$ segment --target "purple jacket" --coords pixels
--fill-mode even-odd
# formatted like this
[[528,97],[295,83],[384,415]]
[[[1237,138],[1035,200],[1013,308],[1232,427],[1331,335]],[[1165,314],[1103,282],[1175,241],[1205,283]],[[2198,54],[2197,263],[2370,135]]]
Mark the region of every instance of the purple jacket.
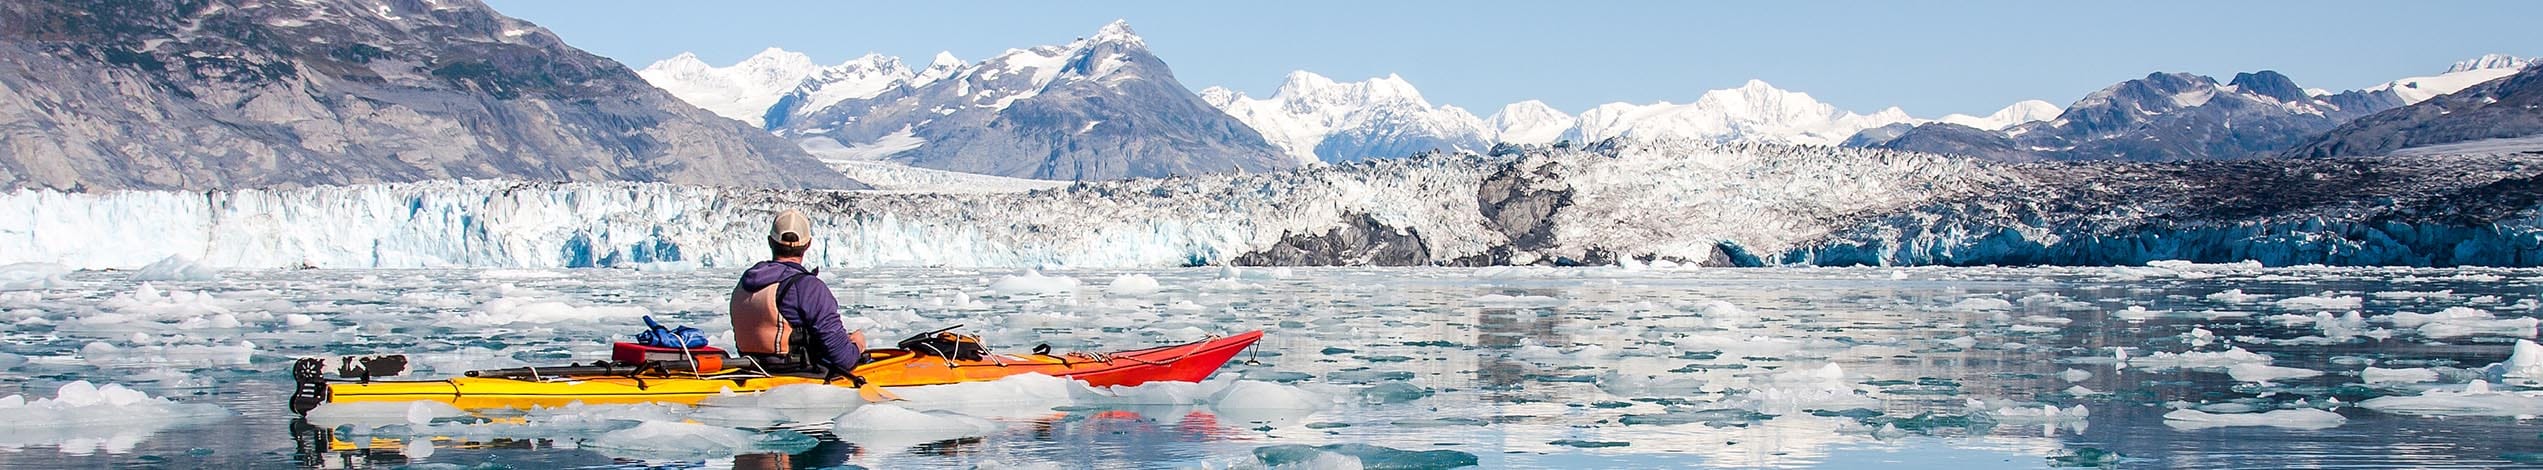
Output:
[[[777,302],[780,316],[792,327],[806,332],[816,345],[797,345],[818,347],[811,351],[816,358],[842,373],[849,371],[859,362],[862,352],[849,338],[849,332],[844,328],[836,299],[827,285],[816,276],[803,276],[796,279]],[[808,272],[803,266],[791,262],[763,261],[744,271],[739,286],[746,291],[755,291],[781,281],[794,274]]]

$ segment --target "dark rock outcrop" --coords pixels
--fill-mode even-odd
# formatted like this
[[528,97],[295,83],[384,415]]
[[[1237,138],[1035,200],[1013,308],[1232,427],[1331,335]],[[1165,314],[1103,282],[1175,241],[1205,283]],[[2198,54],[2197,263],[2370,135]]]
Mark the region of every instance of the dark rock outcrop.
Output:
[[1345,223],[1322,234],[1288,233],[1272,247],[1237,257],[1232,263],[1244,266],[1418,266],[1432,264],[1431,254],[1417,230],[1391,227],[1366,214],[1345,215]]

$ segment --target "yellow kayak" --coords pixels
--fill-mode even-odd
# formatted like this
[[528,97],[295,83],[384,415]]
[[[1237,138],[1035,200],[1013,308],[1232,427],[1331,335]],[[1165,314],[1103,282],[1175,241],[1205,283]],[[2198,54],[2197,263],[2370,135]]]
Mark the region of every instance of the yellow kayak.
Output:
[[[548,373],[508,374],[501,377],[483,376],[428,380],[329,379],[323,375],[323,359],[303,358],[295,365],[295,378],[299,383],[289,406],[302,415],[324,403],[439,401],[467,410],[563,406],[577,401],[588,404],[656,402],[691,404],[722,394],[751,394],[786,385],[817,384],[852,387],[849,379],[827,381],[818,377],[766,374],[744,368],[726,368],[709,372],[688,371],[670,367],[614,367],[604,371],[591,366],[554,367]],[[853,371],[868,387],[892,388],[994,380],[1015,375],[1034,373],[1085,381],[1094,386],[1133,385],[1157,381],[1202,381],[1262,336],[1260,330],[1184,344],[1104,354],[992,354],[972,362],[893,349],[869,351],[868,360]]]

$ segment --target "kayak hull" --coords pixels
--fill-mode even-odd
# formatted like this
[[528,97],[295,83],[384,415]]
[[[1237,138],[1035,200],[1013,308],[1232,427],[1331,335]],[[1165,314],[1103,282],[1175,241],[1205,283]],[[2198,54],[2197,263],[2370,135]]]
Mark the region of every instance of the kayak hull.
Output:
[[[678,372],[633,376],[601,375],[560,377],[543,380],[473,377],[412,381],[328,381],[303,387],[324,387],[317,397],[294,397],[294,411],[303,413],[321,403],[439,401],[469,410],[563,406],[567,404],[660,403],[695,404],[709,397],[730,394],[752,394],[786,385],[821,384],[849,387],[848,379],[826,382],[821,378],[758,374],[745,370],[727,370],[709,374]],[[888,388],[986,381],[1033,373],[1084,381],[1093,386],[1135,385],[1164,381],[1193,382],[1204,380],[1241,352],[1261,339],[1261,331],[1250,332],[1186,344],[1120,352],[1102,356],[992,355],[980,361],[957,361],[902,352],[882,355],[855,369],[858,376],[871,385]]]

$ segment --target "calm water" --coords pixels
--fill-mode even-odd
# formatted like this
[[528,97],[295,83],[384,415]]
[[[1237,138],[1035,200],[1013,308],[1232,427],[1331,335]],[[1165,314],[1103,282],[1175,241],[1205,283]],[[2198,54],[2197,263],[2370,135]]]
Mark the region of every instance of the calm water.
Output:
[[[1063,350],[1123,350],[1257,328],[1270,336],[1222,372],[1223,379],[1265,382],[1318,405],[1311,409],[1262,409],[1243,398],[1161,406],[1048,403],[940,410],[991,419],[996,431],[930,441],[837,438],[826,423],[802,422],[749,430],[781,445],[672,454],[592,445],[647,418],[574,429],[521,427],[507,419],[442,421],[499,437],[406,436],[395,421],[380,429],[307,427],[284,408],[293,356],[390,352],[414,353],[427,378],[475,368],[559,363],[602,355],[608,342],[639,331],[641,314],[718,330],[731,271],[233,271],[213,280],[136,283],[125,273],[74,273],[57,288],[0,293],[0,352],[0,390],[44,399],[69,380],[115,383],[178,402],[219,405],[225,415],[140,424],[0,424],[0,466],[353,467],[683,467],[1074,468],[1259,467],[1283,445],[1367,444],[1405,451],[1456,451],[1490,468],[1775,467],[1908,468],[2031,468],[2081,464],[2136,468],[2377,467],[2494,467],[2543,462],[2543,426],[2519,416],[2420,416],[2355,406],[2366,399],[2462,385],[2536,331],[2498,327],[2536,316],[2543,272],[2514,270],[2276,269],[2179,265],[2172,268],[2028,269],[1378,269],[1050,271],[1057,279],[1007,279],[1017,271],[833,270],[826,273],[856,323],[871,321],[884,339],[961,323],[1006,352],[1045,342]],[[2346,421],[2328,426],[2190,427],[2164,417],[2178,407],[2228,414],[2298,408],[2330,410]],[[2265,355],[2268,365],[2324,372],[2320,376],[2240,382],[2220,367],[2165,367],[2157,353],[2216,353],[2232,347]],[[2439,313],[2455,306],[2496,317],[2463,331],[2396,325],[2390,315]],[[2358,372],[2369,366],[2433,371],[2429,382],[2364,384]],[[2367,321],[2348,329],[2292,317],[2356,311]],[[1329,456],[1301,466],[1341,466],[1346,459]]]

